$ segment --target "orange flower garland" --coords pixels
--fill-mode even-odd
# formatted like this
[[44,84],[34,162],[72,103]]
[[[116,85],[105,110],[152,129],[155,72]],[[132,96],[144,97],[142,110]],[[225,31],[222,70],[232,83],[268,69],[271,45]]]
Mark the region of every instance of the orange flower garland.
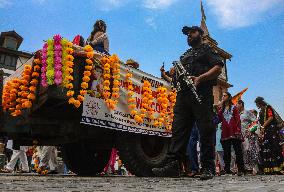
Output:
[[[120,76],[120,69],[119,58],[115,55],[113,55],[109,57],[103,57],[101,61],[103,69],[103,97],[106,104],[109,109],[114,110],[116,109],[116,106],[118,102],[120,86],[120,80],[119,82]],[[111,80],[113,80],[112,89],[112,91],[110,91],[110,88]],[[112,76],[111,74],[112,72]]]
[[[153,125],[156,127],[160,127],[165,126],[167,130],[171,130],[171,128],[173,120],[173,109],[176,99],[176,95],[175,91],[170,92],[169,95],[169,100],[168,98],[167,89],[164,87],[160,87],[157,89],[158,93],[157,103],[161,106],[161,110],[158,117],[156,119],[154,116],[154,109],[150,107],[152,103],[154,98],[152,95],[151,85],[148,81],[144,81],[142,88],[142,104],[141,108],[140,113],[136,110],[135,100],[132,96],[134,95],[133,89],[133,84],[131,78],[132,78],[132,74],[128,72],[127,72],[125,80],[126,81],[128,85],[126,89],[128,90],[127,96],[128,106],[130,110],[130,114],[134,117],[134,120],[138,123],[143,123],[144,119],[147,115],[152,122],[153,120]],[[170,109],[169,113],[168,110],[168,106]]]
[[16,102],[18,94],[18,89],[21,85],[21,83],[20,79],[16,78],[16,79],[11,80],[7,82],[5,86],[4,86],[2,99],[3,103],[2,103],[4,111],[9,110],[9,112],[14,113],[16,110],[16,113],[20,115],[20,113],[21,111],[15,108],[16,104]]
[[129,78],[132,78],[132,74],[128,72],[126,75],[126,81],[128,84],[128,88],[127,86],[128,94],[127,92],[128,100],[127,98],[128,104],[128,106],[130,110],[130,114],[133,116],[134,120],[138,123],[142,123],[144,122],[144,118],[148,115],[150,116],[150,119],[153,118],[153,110],[150,106],[152,102],[153,96],[152,97],[151,83],[150,85],[149,81],[144,81],[142,89],[142,102],[140,112],[139,114],[137,110],[135,110],[136,107],[135,102],[135,98],[131,97],[134,95],[133,88],[134,90],[132,80]]
[[176,102],[176,90],[172,90],[169,94],[169,101],[170,105],[169,103],[170,110],[168,114],[167,112],[167,118],[166,118],[167,120],[166,125],[166,129],[170,131],[172,129],[172,125],[174,116],[174,106]]
[[134,91],[132,90],[134,90],[133,85],[131,78],[132,78],[132,74],[128,71],[126,75],[126,79],[125,80],[127,83],[127,88],[126,88],[128,91],[127,95],[128,99],[127,98],[128,103],[128,107],[130,111],[130,113],[133,117],[139,113],[137,112],[139,111],[135,110],[136,106],[135,103],[135,99],[131,97],[134,95]]
[[33,64],[33,66],[27,65],[24,66],[24,69],[21,76],[21,79],[17,78],[13,80],[8,81],[6,85],[4,87],[2,101],[3,99],[3,108],[5,112],[8,108],[11,113],[12,116],[17,116],[22,114],[22,109],[27,109],[32,107],[32,103],[35,99],[36,98],[35,93],[38,82],[39,72],[41,63],[39,59],[34,59]]
[[157,90],[158,92],[158,96],[157,101],[160,105],[160,116],[157,120],[160,127],[164,124],[166,115],[167,113],[168,102],[169,102],[167,98],[167,89],[163,87],[159,87]]
[[83,72],[84,75],[82,79],[81,88],[80,92],[77,97],[77,99],[74,98],[74,93],[73,86],[72,82],[74,79],[72,75],[73,71],[73,61],[74,57],[70,54],[73,53],[73,51],[71,49],[71,42],[68,46],[69,48],[68,53],[70,53],[67,57],[66,65],[66,71],[70,74],[66,76],[65,81],[68,83],[64,86],[70,91],[67,91],[67,97],[71,97],[69,99],[69,103],[74,105],[75,107],[79,108],[84,100],[84,96],[87,92],[88,86],[89,88],[89,84],[91,73],[92,68],[93,70],[93,62],[92,60],[94,55],[93,50],[93,48],[89,45],[85,46],[84,49],[86,51],[87,55],[86,63],[84,73]]

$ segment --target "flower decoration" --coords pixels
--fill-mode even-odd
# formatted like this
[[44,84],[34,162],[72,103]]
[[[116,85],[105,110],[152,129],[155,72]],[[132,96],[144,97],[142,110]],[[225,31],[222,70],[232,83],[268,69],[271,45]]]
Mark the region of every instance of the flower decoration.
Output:
[[35,94],[37,85],[39,81],[38,82],[41,61],[39,60],[41,59],[34,59],[32,66],[29,65],[25,65],[23,71],[21,75],[21,78],[18,78],[8,81],[5,86],[4,86],[2,99],[3,103],[3,108],[6,112],[8,109],[12,116],[18,116],[22,114],[22,109],[27,109],[32,107],[32,103],[35,99],[36,98]]
[[87,56],[85,68],[83,75],[81,86],[82,89],[80,91],[78,97],[77,95],[77,99],[75,99],[74,94],[73,86],[72,82],[74,79],[72,75],[73,71],[73,59],[74,59],[72,55],[69,55],[74,52],[72,51],[71,50],[71,44],[69,44],[67,49],[68,55],[67,54],[66,68],[67,74],[64,81],[67,83],[65,87],[70,90],[68,91],[67,92],[67,97],[69,97],[69,101],[68,102],[78,108],[82,105],[81,104],[84,100],[84,96],[87,92],[87,90],[89,86],[89,82],[91,79],[90,77],[92,73],[91,72],[92,68],[93,70],[93,62],[92,60],[94,55],[93,54],[93,48],[89,45],[85,46],[84,49],[87,53]]
[[[120,76],[120,66],[119,59],[117,55],[113,55],[109,57],[102,57],[101,62],[103,70],[103,97],[106,104],[109,109],[113,110],[115,109],[118,102],[120,86],[120,80],[119,82]],[[112,88],[110,88],[111,82],[112,80]]]

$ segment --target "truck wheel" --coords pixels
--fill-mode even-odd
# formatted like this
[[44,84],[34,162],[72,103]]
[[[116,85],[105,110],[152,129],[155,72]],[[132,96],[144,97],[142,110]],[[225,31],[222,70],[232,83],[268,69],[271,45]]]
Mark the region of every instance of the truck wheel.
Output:
[[144,177],[153,176],[152,168],[161,166],[165,160],[167,151],[169,144],[170,138],[161,137],[135,134],[127,134],[123,133],[119,138],[118,144],[119,154],[122,162],[131,173],[137,176]]
[[91,176],[102,172],[110,157],[110,150],[102,149],[95,149],[92,144],[88,143],[71,143],[67,144],[64,144],[61,148],[64,163],[65,163],[70,170],[78,175],[83,176]]

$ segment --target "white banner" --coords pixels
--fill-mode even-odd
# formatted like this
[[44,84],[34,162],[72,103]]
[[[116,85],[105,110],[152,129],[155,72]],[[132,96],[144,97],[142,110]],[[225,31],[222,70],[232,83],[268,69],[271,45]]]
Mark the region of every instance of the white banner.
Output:
[[[120,89],[120,96],[118,100],[118,104],[115,110],[110,110],[106,105],[103,99],[97,96],[93,97],[87,95],[83,103],[83,112],[81,122],[82,123],[100,127],[118,130],[143,134],[152,135],[156,135],[164,137],[170,137],[171,133],[163,127],[154,127],[148,118],[145,118],[144,123],[141,124],[136,122],[131,116],[127,101],[127,84],[125,81],[125,77],[127,73],[127,69],[133,75],[132,79],[135,94],[133,96],[136,100],[136,105],[137,109],[141,109],[142,101],[141,96],[142,96],[141,92],[144,80],[148,80],[151,84],[154,98],[151,106],[154,110],[157,117],[160,111],[160,104],[156,102],[157,94],[156,89],[160,86],[165,86],[170,92],[170,84],[158,78],[146,73],[136,69],[129,67],[125,65],[121,64],[120,71],[120,80],[121,84]],[[102,87],[103,81],[101,77],[102,72],[97,69],[97,73],[98,79],[94,81],[92,86],[92,90],[97,90],[98,87]]]

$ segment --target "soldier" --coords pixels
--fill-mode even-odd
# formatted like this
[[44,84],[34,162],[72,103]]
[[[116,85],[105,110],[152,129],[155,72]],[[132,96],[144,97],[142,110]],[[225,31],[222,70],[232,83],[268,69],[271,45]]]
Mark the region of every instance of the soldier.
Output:
[[193,94],[182,79],[178,79],[178,75],[176,72],[177,90],[177,99],[174,110],[174,118],[171,142],[168,152],[165,165],[160,168],[152,168],[154,175],[164,177],[178,177],[180,172],[179,162],[185,154],[186,148],[194,122],[196,122],[199,129],[201,149],[201,166],[202,166],[200,179],[203,180],[212,179],[215,167],[214,162],[214,142],[216,130],[213,121],[213,86],[217,84],[217,79],[221,72],[223,65],[222,58],[208,45],[203,43],[202,40],[203,31],[200,27],[194,26],[190,27],[186,26],[182,29],[183,34],[187,35],[187,39],[188,43],[192,48],[186,51],[180,58],[181,63],[185,68],[193,81],[197,89],[197,92],[202,101],[201,103],[198,102]]

